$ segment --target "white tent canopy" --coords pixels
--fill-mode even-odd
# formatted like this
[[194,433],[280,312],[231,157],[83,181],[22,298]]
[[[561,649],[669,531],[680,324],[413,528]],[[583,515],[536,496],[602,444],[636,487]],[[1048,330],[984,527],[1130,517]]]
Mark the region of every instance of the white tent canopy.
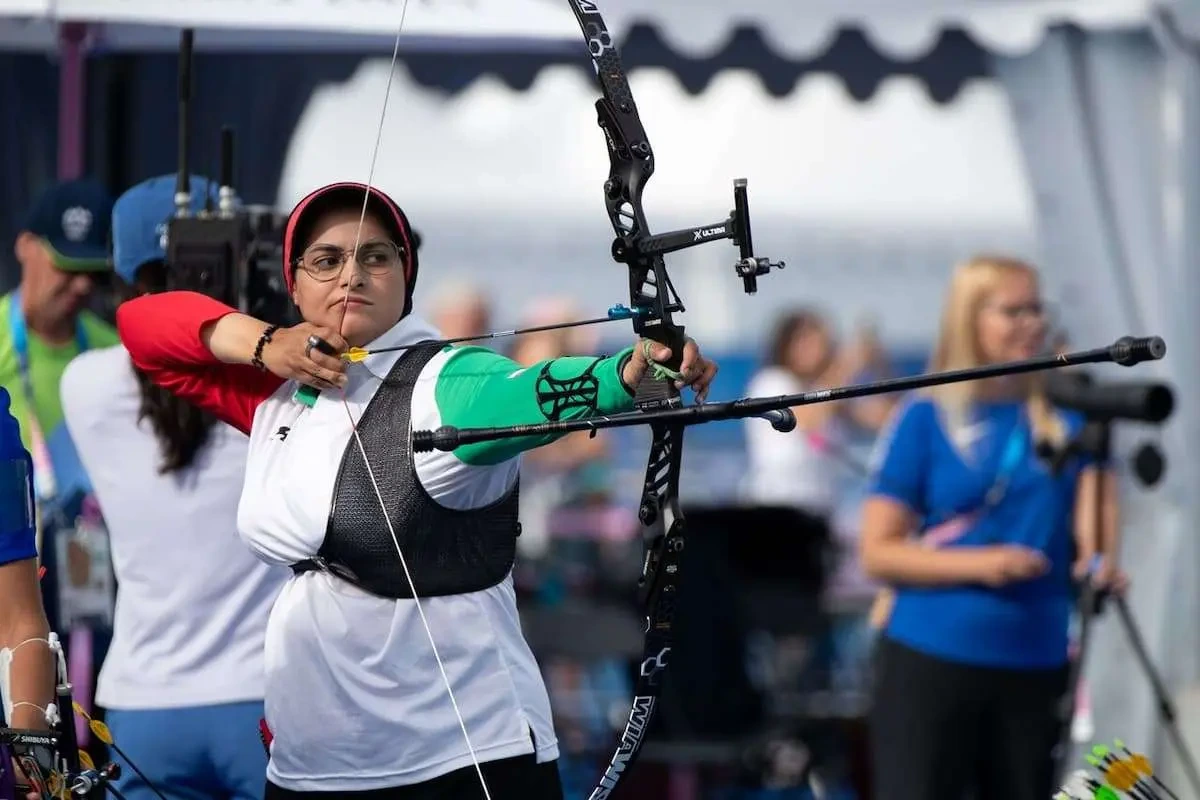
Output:
[[864,27],[874,47],[898,59],[914,59],[926,53],[946,27],[961,26],[991,51],[1012,54],[1028,52],[1041,41],[1048,26],[1070,22],[1085,28],[1112,29],[1144,25],[1149,11],[1150,0],[804,0],[800,2],[782,2],[776,0],[662,0],[599,0],[599,5],[612,30],[620,37],[634,23],[654,24],[673,47],[691,56],[703,56],[721,48],[734,26],[753,25],[779,54],[799,60],[821,54],[840,25]]
[[390,0],[288,0],[96,0],[0,0],[0,46],[26,51],[54,47],[56,24],[68,22],[90,23],[94,43],[113,50],[145,50],[172,49],[178,46],[178,28],[195,28],[197,49],[251,50],[278,49],[310,50],[327,48],[376,50],[390,48],[402,20],[407,48],[426,40],[444,48],[458,42],[510,43],[522,49],[579,41],[580,32],[568,5],[534,0],[437,0],[433,2],[409,0],[406,11],[403,3]]
[[[42,24],[25,28],[26,37],[0,35],[0,43],[29,48],[43,40],[53,41],[51,22],[99,23],[101,39],[113,49],[152,49],[173,47],[177,38],[171,28],[190,27],[202,32],[196,44],[201,47],[241,48],[346,46],[348,35],[364,48],[380,48],[392,39],[404,15],[404,31],[409,39],[483,39],[546,43],[576,41],[580,34],[567,0],[393,0],[95,0],[0,0],[0,17],[23,17]],[[1065,22],[1100,31],[1145,25],[1152,0],[805,0],[791,3],[784,0],[654,0],[600,0],[599,5],[614,35],[621,40],[634,24],[652,24],[674,48],[690,57],[704,57],[722,48],[736,26],[754,26],[778,54],[794,59],[812,58],[825,50],[840,26],[861,25],[879,51],[908,60],[925,54],[946,26],[960,26],[991,51],[1008,54],[1026,53],[1038,45],[1049,26]]]

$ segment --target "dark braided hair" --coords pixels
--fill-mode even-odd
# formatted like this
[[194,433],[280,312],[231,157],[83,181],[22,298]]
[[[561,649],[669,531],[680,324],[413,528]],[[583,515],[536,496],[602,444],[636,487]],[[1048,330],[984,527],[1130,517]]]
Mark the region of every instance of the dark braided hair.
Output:
[[[139,387],[141,398],[138,421],[149,420],[159,444],[162,458],[159,468],[159,474],[177,473],[190,467],[198,454],[208,441],[209,433],[216,421],[215,417],[165,389],[154,384],[146,374],[135,366],[134,371]],[[153,261],[141,266],[136,275],[135,283],[131,285],[116,278],[119,303],[141,295],[165,291],[167,270],[164,261]]]

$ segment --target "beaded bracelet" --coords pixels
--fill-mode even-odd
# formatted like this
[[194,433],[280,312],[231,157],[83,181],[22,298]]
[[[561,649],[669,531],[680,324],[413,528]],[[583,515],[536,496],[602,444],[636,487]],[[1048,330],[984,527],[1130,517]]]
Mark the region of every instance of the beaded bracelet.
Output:
[[261,357],[266,344],[271,341],[274,333],[279,329],[280,325],[269,325],[263,332],[259,338],[255,349],[251,364],[260,370],[266,371],[266,367]]

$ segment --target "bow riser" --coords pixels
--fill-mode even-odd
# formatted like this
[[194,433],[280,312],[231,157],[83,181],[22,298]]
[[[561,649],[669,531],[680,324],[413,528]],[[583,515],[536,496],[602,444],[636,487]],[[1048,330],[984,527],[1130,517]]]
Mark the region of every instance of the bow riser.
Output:
[[[595,3],[590,0],[570,0],[590,53],[603,95],[596,103],[597,121],[605,135],[611,166],[604,187],[605,206],[615,234],[612,250],[614,261],[628,265],[633,327],[639,336],[670,348],[670,358],[652,366],[636,388],[634,404],[639,413],[682,408],[677,382],[687,339],[684,327],[673,322],[672,313],[685,311],[667,272],[664,254],[721,239],[731,239],[741,247],[742,259],[734,267],[750,294],[755,290],[754,279],[776,265],[753,257],[744,180],[735,181],[735,209],[723,222],[652,236],[644,214],[642,194],[655,168],[654,156],[621,62],[619,52]],[[639,509],[645,555],[638,596],[645,615],[645,648],[634,693],[634,704],[614,755],[590,799],[607,799],[637,757],[653,717],[662,676],[668,663],[686,524],[678,499],[684,426],[668,422],[651,423],[652,440]]]
[[683,549],[684,516],[678,501],[678,481],[680,472],[684,427],[679,425],[658,424],[651,426],[652,440],[638,513],[643,529],[643,540],[647,547],[641,577],[638,584],[639,602],[649,611],[646,624],[648,633],[658,628],[669,632],[672,614],[661,620],[653,620],[653,612],[661,602],[673,605],[679,557]]

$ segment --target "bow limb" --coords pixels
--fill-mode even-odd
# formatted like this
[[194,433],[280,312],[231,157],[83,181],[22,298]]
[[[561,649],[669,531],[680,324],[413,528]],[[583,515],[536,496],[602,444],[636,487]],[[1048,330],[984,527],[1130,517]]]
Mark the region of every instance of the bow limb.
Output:
[[639,601],[644,612],[645,640],[631,710],[619,740],[617,749],[595,787],[589,795],[589,800],[604,800],[612,794],[622,777],[632,766],[642,747],[657,705],[661,682],[673,644],[673,629],[685,529],[684,517],[678,501],[678,479],[680,473],[684,426],[676,424],[653,424],[652,442],[638,515],[643,528],[643,539],[646,550],[639,586]]
[[[425,614],[414,580],[394,526],[388,513],[374,470],[359,434],[356,421],[344,387],[340,390],[342,403],[351,427],[352,439],[362,458],[370,481],[410,590],[411,596],[436,661],[443,684],[461,731],[485,799],[490,800],[492,796],[482,770],[479,758],[472,741],[429,622]],[[378,127],[365,186],[361,214],[356,233],[353,252],[357,254],[362,234],[385,124],[393,79],[409,1],[404,0],[395,38],[387,83],[380,112]],[[344,326],[349,297],[349,293],[342,307],[339,334]]]

